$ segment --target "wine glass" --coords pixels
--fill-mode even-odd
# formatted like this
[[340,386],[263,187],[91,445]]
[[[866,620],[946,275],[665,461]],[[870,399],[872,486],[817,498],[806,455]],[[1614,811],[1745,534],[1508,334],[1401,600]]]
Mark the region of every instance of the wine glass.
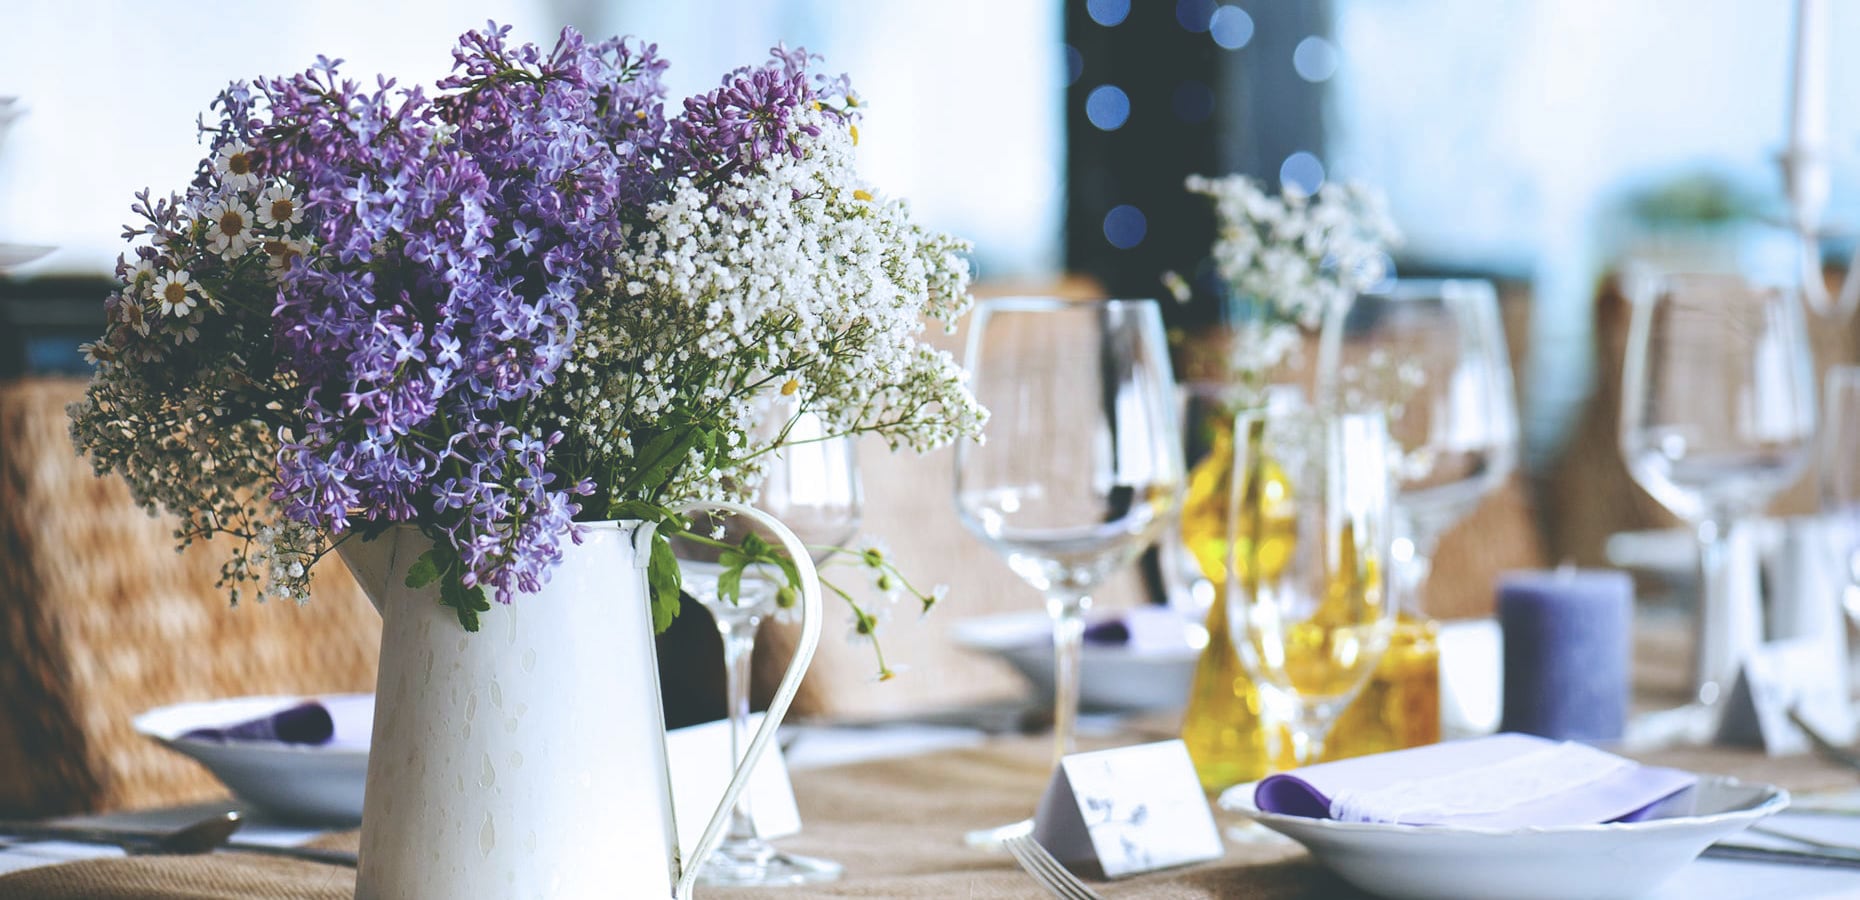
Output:
[[1761,640],[1761,612],[1755,592],[1736,588],[1725,539],[1738,522],[1759,512],[1778,491],[1795,481],[1813,453],[1817,422],[1811,350],[1807,341],[1799,291],[1792,264],[1763,265],[1759,259],[1739,259],[1730,270],[1671,272],[1642,268],[1630,273],[1626,292],[1632,304],[1621,408],[1620,448],[1633,478],[1661,504],[1695,528],[1700,551],[1702,591],[1695,626],[1694,690],[1697,706],[1712,709],[1726,693],[1745,654]]
[[[862,497],[854,439],[847,436],[827,436],[817,418],[802,413],[773,458],[755,505],[784,523],[811,548],[816,563],[855,536],[862,516]],[[746,570],[735,602],[720,596],[715,549],[680,540],[676,545],[685,587],[713,616],[723,641],[733,766],[740,761],[749,739],[753,651],[760,624],[776,612],[780,573]],[[755,829],[749,792],[743,793],[733,809],[728,831],[714,852],[703,861],[699,881],[718,886],[791,885],[835,880],[843,870],[839,863],[782,852],[759,837]],[[745,521],[724,520],[725,541],[738,542],[749,533]]]
[[1055,650],[1054,763],[1073,749],[1079,692],[1080,642],[1092,590],[1149,546],[1177,512],[1184,478],[1174,383],[1159,309],[1153,300],[1072,301],[1054,298],[1002,298],[982,301],[974,314],[966,357],[976,396],[991,413],[983,441],[960,440],[955,450],[955,504],[963,526],[1005,558],[1011,569],[1046,596]]
[[1229,505],[1228,580],[1229,625],[1242,662],[1259,687],[1287,713],[1294,760],[1299,767],[1320,759],[1325,738],[1340,711],[1355,697],[1379,663],[1394,625],[1395,604],[1386,587],[1392,531],[1390,462],[1397,458],[1381,413],[1335,413],[1307,406],[1289,409],[1243,412],[1236,418],[1234,469]]
[[1344,411],[1384,410],[1390,437],[1396,446],[1394,575],[1398,608],[1417,614],[1425,610],[1417,593],[1427,577],[1440,536],[1473,511],[1487,493],[1502,485],[1516,466],[1518,430],[1512,375],[1495,293],[1491,283],[1478,280],[1397,280],[1385,291],[1361,294],[1327,321],[1321,344],[1318,397]]
[[1843,606],[1851,620],[1860,625],[1860,452],[1855,452],[1860,446],[1860,366],[1841,365],[1830,367],[1825,376],[1824,399],[1824,417],[1821,429],[1820,482],[1820,508],[1839,573]]

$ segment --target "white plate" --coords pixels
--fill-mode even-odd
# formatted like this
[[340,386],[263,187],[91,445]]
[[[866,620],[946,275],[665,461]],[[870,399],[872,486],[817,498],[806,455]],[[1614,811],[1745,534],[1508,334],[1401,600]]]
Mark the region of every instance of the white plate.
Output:
[[[1093,618],[1094,622],[1136,614],[1143,616],[1146,633],[1136,646],[1085,643],[1081,656],[1081,706],[1096,710],[1155,710],[1181,708],[1186,702],[1200,650],[1191,642],[1199,627],[1182,621],[1173,612],[1161,608],[1140,612],[1130,610]],[[1027,611],[955,621],[951,627],[951,636],[960,647],[1000,657],[1027,679],[1038,696],[1049,697],[1053,692],[1054,668],[1050,618],[1042,611]],[[1167,637],[1171,618],[1182,633],[1179,643]]]
[[1703,776],[1696,786],[1659,804],[1650,818],[1639,822],[1510,830],[1352,823],[1260,812],[1253,803],[1253,784],[1231,788],[1219,798],[1222,808],[1242,814],[1303,844],[1319,862],[1362,891],[1400,900],[1564,900],[1568,898],[1632,898],[1647,895],[1712,844],[1786,808],[1789,794],[1773,786],[1748,784],[1717,776]]
[[[332,823],[360,822],[368,752],[368,735],[338,732],[338,742],[318,746],[263,742],[217,742],[183,738],[183,734],[196,728],[225,726],[255,719],[311,699],[302,697],[264,696],[180,704],[151,710],[133,719],[135,730],[202,764],[240,799],[283,818]],[[371,716],[372,694],[320,696],[339,722],[368,720]]]

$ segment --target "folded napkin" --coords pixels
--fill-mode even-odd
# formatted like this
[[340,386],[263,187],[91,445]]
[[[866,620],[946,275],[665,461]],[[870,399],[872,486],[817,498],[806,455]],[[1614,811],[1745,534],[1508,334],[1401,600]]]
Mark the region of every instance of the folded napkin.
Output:
[[371,734],[373,702],[371,696],[346,696],[307,701],[249,720],[221,726],[196,728],[182,734],[181,738],[219,742],[267,742],[306,745],[325,745],[367,747]]
[[1698,776],[1683,771],[1642,765],[1588,746],[1518,734],[1501,734],[1315,765],[1266,778],[1255,787],[1255,803],[1262,811],[1343,821],[1493,828],[1551,827],[1633,820],[1654,804],[1694,785]]

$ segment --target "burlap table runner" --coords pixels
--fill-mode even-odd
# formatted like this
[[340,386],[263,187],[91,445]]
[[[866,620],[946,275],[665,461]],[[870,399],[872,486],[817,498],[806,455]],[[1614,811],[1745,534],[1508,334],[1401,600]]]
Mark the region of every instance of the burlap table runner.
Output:
[[[965,848],[960,836],[969,830],[997,825],[1027,816],[1047,777],[1049,745],[1041,739],[1012,739],[980,748],[794,773],[795,792],[806,824],[804,834],[780,842],[782,848],[843,862],[847,874],[840,882],[793,891],[700,889],[701,897],[743,900],[784,896],[890,898],[1024,898],[1045,896],[1008,856]],[[133,857],[75,862],[0,876],[0,898],[347,898],[353,895],[353,872],[344,868],[235,853],[202,857]],[[1097,885],[1106,898],[1356,898],[1362,896],[1313,864],[1301,849],[1278,842],[1229,842],[1225,858],[1212,863]],[[1649,754],[1647,761],[1778,784],[1795,791],[1846,789],[1856,785],[1855,774],[1808,757],[1769,759],[1759,753],[1709,748]],[[354,848],[354,833],[327,837],[326,846]],[[625,885],[615,885],[614,897],[628,897]],[[1224,830],[1235,818],[1216,813]]]

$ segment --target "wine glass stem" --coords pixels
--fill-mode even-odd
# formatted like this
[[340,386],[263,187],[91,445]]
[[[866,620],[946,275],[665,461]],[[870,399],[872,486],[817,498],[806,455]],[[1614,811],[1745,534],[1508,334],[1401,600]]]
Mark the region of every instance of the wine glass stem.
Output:
[[[749,740],[750,699],[754,645],[760,622],[758,617],[737,618],[725,615],[716,619],[722,637],[726,667],[726,693],[730,735],[732,768],[741,762]],[[751,792],[744,791],[734,806],[725,840],[730,843],[757,838],[751,807]]]
[[1292,709],[1287,727],[1290,733],[1292,757],[1296,766],[1301,767],[1315,763],[1322,759],[1331,716],[1313,709],[1306,704],[1295,699],[1291,704]]
[[1083,613],[1090,608],[1091,597],[1075,591],[1055,590],[1048,593],[1047,605],[1053,624],[1055,671],[1054,721],[1055,737],[1054,760],[1055,768],[1063,757],[1076,749],[1076,726],[1079,707],[1082,639],[1084,628]]
[[1758,642],[1761,624],[1755,596],[1739,590],[1734,580],[1740,573],[1735,559],[1736,545],[1730,538],[1736,517],[1728,511],[1719,511],[1702,521],[1697,528],[1700,564],[1700,602],[1695,623],[1695,688],[1697,701],[1708,706],[1719,703],[1731,686],[1730,682],[1745,653]]

